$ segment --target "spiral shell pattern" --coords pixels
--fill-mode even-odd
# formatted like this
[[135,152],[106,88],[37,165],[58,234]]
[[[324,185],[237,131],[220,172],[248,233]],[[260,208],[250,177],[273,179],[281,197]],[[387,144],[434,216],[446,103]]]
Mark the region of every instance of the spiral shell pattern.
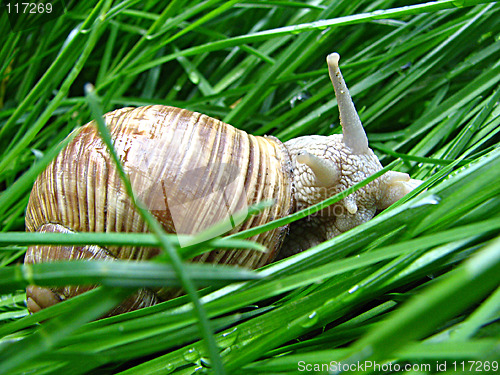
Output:
[[[123,108],[106,114],[104,118],[112,136],[114,147],[132,184],[134,195],[146,206],[169,233],[196,234],[225,219],[233,233],[288,215],[293,208],[291,166],[287,150],[280,141],[272,137],[255,137],[209,116],[174,107],[155,105],[137,108]],[[31,193],[26,216],[26,226],[28,231],[59,231],[58,225],[68,231],[85,232],[148,232],[147,227],[128,196],[120,177],[93,121],[80,129],[73,140],[37,179]],[[24,262],[33,263],[65,259],[123,259],[134,260],[147,259],[159,253],[158,249],[125,246],[117,248],[50,246],[30,246]],[[266,246],[269,252],[264,253],[248,250],[214,250],[196,257],[192,261],[228,264],[256,268],[274,260],[288,227],[281,227],[250,238]],[[232,221],[235,213],[242,212],[250,205],[273,198],[277,203],[240,224]]]

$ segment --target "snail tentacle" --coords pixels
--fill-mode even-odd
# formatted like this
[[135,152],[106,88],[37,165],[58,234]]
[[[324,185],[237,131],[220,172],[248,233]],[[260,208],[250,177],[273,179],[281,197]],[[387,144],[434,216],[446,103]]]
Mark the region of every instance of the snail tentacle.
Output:
[[340,173],[338,169],[334,163],[330,161],[316,156],[306,151],[302,151],[297,155],[296,160],[299,163],[305,164],[311,169],[314,174],[315,178],[315,186],[321,187],[325,187],[332,186],[337,183],[340,175]]
[[337,100],[340,116],[340,120],[343,132],[343,143],[347,146],[356,154],[360,154],[368,152],[368,140],[365,132],[341,72],[339,68],[339,63],[340,55],[337,53],[333,53],[327,56],[327,62],[331,81],[334,87],[335,93]]

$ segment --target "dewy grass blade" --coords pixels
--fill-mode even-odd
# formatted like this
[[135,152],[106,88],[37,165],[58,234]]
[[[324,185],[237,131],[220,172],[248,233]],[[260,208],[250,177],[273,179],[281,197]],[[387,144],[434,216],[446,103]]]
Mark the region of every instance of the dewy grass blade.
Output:
[[477,25],[479,19],[493,7],[493,3],[488,6],[484,6],[479,13],[474,7],[471,11],[471,19],[437,46],[420,58],[412,68],[412,73],[407,75],[380,100],[368,110],[370,118],[375,117],[378,113],[382,112],[382,108],[387,108],[389,104],[399,97],[403,92],[407,92],[409,88],[424,77],[428,75],[435,65],[443,64],[442,60],[448,56],[443,51],[452,47],[458,38],[462,35],[466,35],[471,32],[469,29]]
[[[18,289],[22,289],[29,285],[63,286],[68,285],[89,285],[98,284],[131,288],[147,287],[182,286],[171,265],[151,262],[139,262],[115,261],[111,264],[107,261],[96,261],[91,262],[87,261],[55,262],[28,264],[0,268],[0,292],[4,293]],[[198,286],[224,285],[232,281],[242,281],[262,278],[257,274],[248,270],[235,267],[204,264],[185,264],[184,269],[185,274]]]
[[129,180],[113,147],[111,136],[103,119],[103,114],[100,108],[98,99],[91,85],[86,85],[86,94],[92,113],[104,142],[106,144],[130,198],[152,232],[155,234],[163,249],[168,255],[175,271],[183,287],[189,296],[195,307],[195,311],[198,317],[201,333],[206,343],[215,370],[217,374],[225,374],[224,369],[206,312],[198,297],[196,289],[193,283],[187,274],[181,258],[172,244],[167,238],[163,229],[150,212],[143,208],[135,198],[133,190]]
[[[243,35],[219,41],[212,42],[202,45],[185,49],[179,52],[162,57],[134,67],[130,67],[122,72],[117,74],[103,83],[98,89],[102,89],[113,81],[130,74],[134,75],[154,67],[155,66],[164,64],[181,56],[187,56],[199,54],[205,52],[221,50],[226,48],[238,46],[242,44],[249,44],[285,35],[300,33],[313,30],[323,30],[329,27],[348,25],[373,21],[373,20],[439,11],[445,9],[455,9],[456,0],[444,0],[433,2],[420,4],[385,10],[336,18],[329,20],[324,20],[292,26],[287,26],[271,30],[262,31],[247,35]],[[491,1],[477,0],[467,1],[466,6],[471,6],[483,3],[488,3]]]
[[231,8],[240,1],[238,0],[229,0],[231,1],[226,1],[221,5],[220,5],[210,12],[204,15],[195,22],[184,28],[172,36],[163,43],[169,44],[183,35],[184,35],[190,31],[195,29],[205,23],[212,19],[218,15]]
[[[258,373],[262,374],[271,373],[291,373],[297,371],[297,368],[306,371],[313,368],[311,364],[319,364],[319,368],[325,370],[320,373],[337,374],[339,369],[343,368],[341,360],[345,355],[347,350],[343,348],[333,349],[316,350],[267,359],[252,364],[244,367],[248,374]],[[396,356],[402,361],[419,361],[426,360],[427,362],[434,361],[438,358],[444,361],[449,358],[451,352],[466,358],[477,358],[483,353],[495,350],[495,340],[489,339],[484,339],[466,343],[456,344],[452,344],[439,342],[433,343],[416,343],[397,351]],[[364,374],[371,373],[371,367],[360,364],[365,370]],[[357,368],[357,364],[351,368]]]
[[[99,17],[98,22],[91,27],[90,33],[85,47],[80,55],[58,91],[56,96],[52,99],[45,109],[42,115],[37,119],[36,123],[32,126],[9,152],[0,162],[0,172],[4,170],[16,158],[20,151],[28,145],[49,119],[50,117],[70,90],[71,86],[80,73],[97,42],[105,20]],[[15,112],[3,129],[6,129],[8,124],[14,123],[18,118]],[[106,0],[108,4],[102,12],[105,12],[110,5],[108,0]]]
[[255,303],[263,299],[275,296],[287,291],[314,283],[336,275],[372,265],[379,262],[412,252],[419,251],[453,241],[461,240],[481,231],[489,231],[493,232],[500,229],[500,225],[497,220],[493,219],[488,221],[452,229],[438,234],[426,236],[387,246],[381,248],[373,251],[337,260],[324,265],[315,267],[308,270],[301,271],[279,279],[267,282],[261,286],[256,286],[240,293],[236,298],[229,297],[224,303],[234,306],[240,305],[236,299],[242,299],[247,303]]
[[43,326],[39,327],[37,332],[18,341],[14,341],[8,345],[4,346],[0,352],[0,373],[6,374],[20,365],[32,359],[40,356],[50,350],[79,327],[83,324],[104,314],[125,298],[131,292],[126,290],[118,288],[99,288],[91,293],[87,293],[78,300],[79,309],[71,309],[65,312],[60,316],[48,322],[45,322]]
[[[0,239],[0,246],[9,244],[26,245],[92,245],[115,246],[138,246],[159,247],[160,243],[154,234],[140,233],[123,233],[112,232],[108,233],[90,232],[78,232],[67,234],[58,233],[22,232],[6,232]],[[252,249],[258,251],[265,251],[266,249],[261,244],[250,241],[230,238],[211,238],[204,237],[203,241],[190,236],[165,235],[174,246],[179,246],[180,236],[182,239],[183,243],[196,243],[197,249],[193,245],[189,247],[184,247],[178,250],[183,258],[190,258],[192,254],[196,254],[200,251],[205,253],[206,247],[219,248],[241,248]]]
[[[397,350],[401,350],[405,345],[413,340],[423,337],[440,324],[478,301],[497,287],[499,282],[500,266],[500,237],[499,237],[455,270],[449,273],[445,279],[429,288],[423,293],[417,296],[396,312],[385,322],[370,332],[352,347],[351,354],[343,358],[344,363],[355,363],[359,361],[370,360],[380,361],[388,358]],[[440,310],[439,314],[432,313]]]
[[[1,138],[5,137],[6,133],[19,119],[27,109],[38,97],[42,91],[44,91],[63,64],[67,64],[69,56],[74,53],[73,49],[85,36],[80,32],[66,44],[60,53],[57,58],[29,94],[17,108],[6,124],[0,129],[0,136]],[[83,30],[89,28],[99,15],[103,13],[103,10],[109,9],[109,0],[102,0],[94,7],[92,12],[81,25],[80,30]]]
[[425,114],[406,129],[406,133],[412,136],[406,138],[402,141],[397,143],[394,147],[395,150],[398,150],[411,141],[411,139],[417,135],[422,134],[428,131],[437,123],[453,113],[459,108],[485,91],[496,85],[500,80],[500,62],[498,62],[488,70],[483,71],[481,75],[477,77],[453,96],[449,97],[437,108]]
[[483,125],[487,118],[492,112],[495,106],[500,98],[500,88],[498,88],[491,96],[486,104],[481,110],[474,118],[467,127],[465,127],[449,146],[447,152],[443,155],[447,158],[455,158],[463,152],[465,147],[472,137],[482,125]]
[[483,325],[487,324],[490,319],[493,319],[498,316],[500,304],[500,288],[498,288],[468,317],[469,318],[460,324],[458,328],[453,331],[450,336],[450,340],[463,343],[472,338],[479,330]]
[[[164,33],[172,28],[176,27],[181,20],[177,19],[172,20],[170,19],[177,9],[178,8],[182,8],[184,0],[172,0],[159,16],[155,19],[154,23],[150,26],[145,35],[141,37],[127,53],[113,70],[114,75],[124,69],[127,64],[132,63],[137,59],[138,55],[140,55],[144,45],[150,40],[158,36],[158,33]],[[205,8],[199,4],[195,4],[194,6],[187,8],[187,14],[192,15],[194,8],[198,12],[203,10]],[[205,5],[217,2],[219,0],[208,0]]]

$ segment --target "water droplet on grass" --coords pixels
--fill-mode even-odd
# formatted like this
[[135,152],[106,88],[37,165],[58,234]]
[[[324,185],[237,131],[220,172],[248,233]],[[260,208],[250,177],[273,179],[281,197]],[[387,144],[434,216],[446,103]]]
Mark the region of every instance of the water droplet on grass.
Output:
[[431,195],[424,198],[417,200],[413,205],[412,203],[411,207],[414,208],[426,205],[438,205],[441,199],[439,196],[435,195]]
[[200,358],[201,357],[200,354],[196,348],[191,348],[185,352],[183,356],[184,359],[188,362],[192,363],[196,363]]
[[307,318],[302,324],[303,327],[310,327],[314,325],[318,322],[318,315],[316,311],[314,311],[310,314],[309,314]]
[[189,72],[188,75],[189,78],[192,83],[196,85],[199,84],[200,80],[200,78],[197,73],[193,72]]
[[351,294],[357,291],[359,287],[359,285],[356,285],[354,286],[348,290],[348,293]]
[[295,107],[302,102],[303,102],[310,98],[310,96],[308,93],[304,92],[300,92],[292,97],[290,100],[290,107],[293,108]]
[[167,374],[172,372],[177,368],[171,363],[167,363],[167,364],[164,369],[165,373],[167,373]]
[[218,345],[222,348],[226,348],[232,346],[236,341],[238,336],[238,332],[236,327],[231,330],[222,334],[221,338],[218,343]]

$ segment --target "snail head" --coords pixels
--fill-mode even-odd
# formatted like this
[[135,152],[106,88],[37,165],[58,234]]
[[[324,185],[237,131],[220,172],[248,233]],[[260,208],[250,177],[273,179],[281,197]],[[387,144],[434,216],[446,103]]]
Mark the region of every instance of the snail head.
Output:
[[[327,58],[329,73],[335,92],[339,110],[342,133],[329,136],[320,136],[314,135],[295,138],[285,143],[293,161],[293,179],[297,209],[302,209],[317,203],[354,185],[380,170],[382,166],[377,157],[368,146],[368,139],[361,122],[339,67],[339,53],[332,53]],[[350,195],[328,210],[320,212],[324,221],[332,221],[334,228],[333,232],[337,234],[371,219],[378,210],[384,209],[398,200],[418,185],[421,181],[411,180],[408,174],[391,171]]]

